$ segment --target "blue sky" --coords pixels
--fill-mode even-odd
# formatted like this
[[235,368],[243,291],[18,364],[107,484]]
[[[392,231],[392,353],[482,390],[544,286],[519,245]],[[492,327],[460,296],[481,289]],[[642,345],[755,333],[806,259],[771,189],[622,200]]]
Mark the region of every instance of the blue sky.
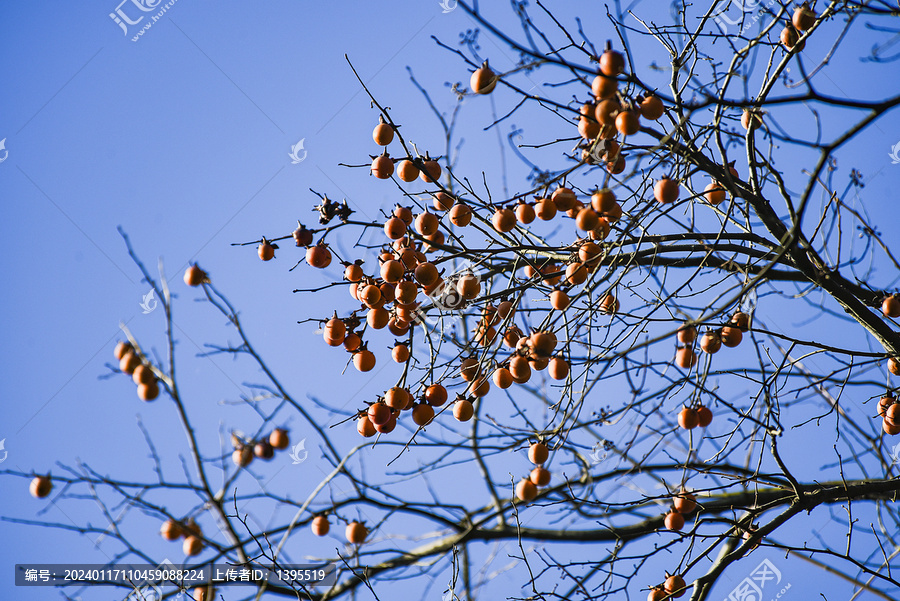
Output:
[[[432,35],[453,46],[473,22],[460,10],[443,11],[438,1],[340,4],[291,1],[210,4],[179,0],[135,42],[131,40],[142,24],[130,26],[126,35],[109,16],[116,1],[91,0],[79,3],[5,3],[0,9],[0,74],[0,136],[9,155],[0,165],[0,235],[8,247],[0,259],[5,280],[0,327],[4,417],[0,431],[8,456],[2,468],[58,472],[56,462],[75,465],[83,461],[101,473],[127,478],[130,472],[148,473],[151,468],[137,418],[172,450],[169,467],[175,471],[186,445],[162,402],[142,405],[124,376],[103,379],[122,321],[161,357],[165,352],[161,310],[144,314],[140,305],[148,290],[116,230],[121,226],[154,276],[160,263],[177,296],[175,314],[182,386],[210,451],[233,426],[252,432],[259,424],[254,411],[229,404],[245,391],[242,383],[262,381],[258,371],[224,357],[196,358],[204,342],[235,341],[222,317],[195,300],[201,294],[181,284],[181,273],[189,262],[198,261],[237,308],[252,339],[296,397],[323,397],[335,407],[357,403],[396,374],[379,371],[370,378],[349,372],[344,377],[301,318],[324,316],[349,300],[343,288],[312,298],[290,290],[327,284],[338,271],[288,270],[301,255],[285,243],[273,263],[260,263],[254,250],[230,245],[289,233],[298,219],[312,226],[313,189],[350,202],[359,215],[373,218],[396,201],[393,188],[337,163],[361,164],[376,150],[369,137],[377,116],[343,56],[347,53],[362,78],[421,150],[443,153],[442,130],[408,76],[408,65],[442,112],[451,109],[455,99],[444,83],[469,80],[466,66],[431,39]],[[10,581],[14,562],[105,562],[113,550],[79,535],[0,522],[0,596],[19,599],[47,599],[47,589],[13,589]],[[900,138],[893,114],[848,148],[846,162],[861,165],[867,180],[867,209],[892,243],[897,241],[894,199],[900,166],[892,164],[887,152]],[[510,100],[496,97],[466,101],[459,126],[466,136],[460,169],[493,170],[488,179],[500,186],[497,133],[481,129],[510,107]],[[87,501],[71,509],[30,498],[22,481],[5,477],[0,514],[63,523],[104,523]],[[834,59],[845,68],[816,82],[825,94],[847,89],[873,99],[895,92],[895,79],[883,76],[893,65],[876,69],[846,52]],[[303,476],[280,465],[270,481],[282,487],[305,487],[328,468],[312,456]],[[516,56],[482,36],[482,53],[501,69],[510,67]],[[159,539],[151,520],[139,520],[128,527],[146,529],[150,552],[182,554]],[[526,170],[505,149],[510,189],[521,190]],[[582,14],[597,31],[608,29],[595,3],[581,3]],[[640,41],[645,63],[666,60],[660,49]],[[803,158],[794,156],[787,167],[793,182],[802,181]],[[297,438],[316,439],[303,423],[287,420]],[[303,139],[306,158],[292,165],[288,151]],[[865,49],[872,43],[858,30],[844,43]],[[812,573],[806,564],[785,562],[797,580]],[[535,111],[518,115],[507,125],[531,126]],[[826,115],[825,133],[843,127],[839,115]],[[491,8],[502,22],[510,23],[506,4]],[[896,274],[880,271],[878,286],[895,282]],[[118,6],[134,18],[139,14],[130,2]],[[355,240],[342,237],[343,251]]]

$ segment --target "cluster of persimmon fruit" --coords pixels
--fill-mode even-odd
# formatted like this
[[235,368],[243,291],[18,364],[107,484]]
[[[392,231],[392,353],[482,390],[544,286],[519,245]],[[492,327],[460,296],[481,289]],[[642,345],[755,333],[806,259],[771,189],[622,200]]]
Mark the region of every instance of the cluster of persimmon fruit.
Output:
[[[357,520],[353,520],[348,522],[345,528],[345,537],[348,542],[352,544],[362,544],[369,535],[369,531],[365,524]],[[313,534],[320,537],[326,536],[330,530],[330,523],[326,514],[319,514],[312,519],[310,524]]]
[[686,593],[687,586],[682,575],[672,575],[666,574],[666,578],[663,584],[651,588],[648,597],[648,601],[660,601],[671,598],[680,598]]
[[793,50],[796,45],[798,51],[802,50],[805,45],[805,41],[800,43],[799,39],[803,32],[812,28],[816,21],[817,15],[815,11],[811,9],[809,3],[804,1],[800,6],[796,7],[792,15],[791,21],[787,23],[780,35],[780,39],[783,46],[788,50]]
[[[617,77],[625,71],[625,56],[612,48],[611,42],[607,42],[607,47],[599,58],[599,72],[591,83],[593,100],[582,105],[578,122],[578,133],[589,143],[582,151],[582,161],[594,164],[603,163],[610,174],[615,175],[623,172],[626,167],[626,158],[617,139],[619,133],[625,138],[640,132],[642,118],[655,121],[664,116],[665,108],[661,100],[655,95],[628,97],[619,89]],[[667,203],[672,192],[667,192],[666,199]]]
[[678,494],[674,496],[671,508],[666,514],[664,520],[664,525],[668,530],[679,531],[684,527],[685,521],[684,515],[693,512],[696,507],[696,499],[692,492],[682,489]]
[[[743,338],[743,333],[749,330],[749,314],[739,311],[732,315],[727,324],[721,327],[707,330],[700,339],[699,347],[708,354],[716,354],[723,345],[730,348],[739,346]],[[694,349],[694,344],[697,339],[698,332],[695,326],[690,324],[684,324],[676,333],[677,340],[680,345],[676,351],[676,364],[683,369],[689,369],[697,363],[697,355]]]
[[[322,333],[327,346],[342,347],[352,355],[351,363],[362,373],[373,370],[377,358],[363,337],[368,332],[386,328],[397,338],[409,337],[407,341],[395,340],[390,354],[397,363],[409,362],[413,326],[429,307],[423,306],[422,295],[444,309],[464,309],[483,293],[479,278],[471,272],[446,275],[425,254],[440,247],[446,241],[442,226],[467,227],[477,215],[469,204],[443,190],[431,192],[432,206],[415,215],[411,207],[397,205],[384,221],[383,230],[389,243],[380,254],[376,271],[367,273],[362,261],[342,262],[350,295],[362,305],[343,318],[336,313],[324,322]],[[597,187],[586,204],[563,182],[552,192],[532,203],[522,198],[510,205],[495,205],[488,223],[501,235],[537,219],[549,221],[564,213],[586,237],[576,240],[568,265],[537,257],[523,262],[525,279],[552,287],[547,296],[554,311],[564,311],[571,305],[571,289],[586,282],[605,254],[599,242],[609,235],[611,227],[624,213],[612,189]],[[552,330],[524,334],[511,320],[515,306],[507,299],[495,306],[487,302],[473,334],[474,345],[486,351],[461,358],[460,374],[467,386],[454,402],[453,415],[462,422],[472,418],[472,399],[486,395],[492,384],[501,389],[528,382],[533,372],[545,369],[554,380],[566,380],[571,367],[562,353],[555,353],[556,337]],[[639,128],[640,118],[657,119],[665,112],[660,100],[654,95],[629,99],[618,91],[617,76],[624,72],[624,56],[609,46],[599,59],[600,70],[591,87],[596,101],[581,117],[579,129],[590,132],[612,163],[624,161],[614,137],[633,135]],[[364,437],[392,431],[401,412],[408,409],[416,426],[423,427],[434,418],[434,408],[443,406],[450,396],[442,383],[423,384],[415,393],[401,381],[357,415],[357,431]],[[422,181],[436,184],[441,174],[440,165],[427,154],[400,160],[396,171],[403,182]],[[373,159],[370,172],[381,180],[394,174],[394,161],[386,150],[395,137],[394,126],[380,116],[371,138],[385,150]],[[306,247],[306,260],[312,267],[323,268],[331,264],[331,252],[323,241],[313,245],[313,232],[301,225],[292,233],[297,245]],[[714,353],[722,343],[739,342],[741,333],[728,326],[705,335],[700,347]],[[475,93],[490,93],[499,79],[486,63],[472,74],[470,84]],[[676,202],[680,189],[678,181],[665,177],[654,185],[654,197],[661,204]],[[611,289],[600,298],[599,311],[608,314],[618,313],[621,305]],[[499,340],[513,351],[506,357],[486,360],[487,350]],[[678,349],[678,364],[692,366],[696,360],[692,344]],[[261,260],[274,258],[274,246],[264,238],[258,247]],[[724,199],[724,189],[708,190],[707,198],[714,204]],[[691,327],[678,334],[683,341],[695,330]]]
[[701,403],[694,406],[689,405],[682,408],[678,416],[678,424],[682,429],[691,430],[699,426],[705,428],[712,422],[713,416],[712,411]]
[[551,473],[544,466],[549,457],[549,448],[544,442],[538,441],[530,445],[528,452],[528,459],[535,467],[532,469],[527,477],[521,479],[516,485],[515,490],[515,494],[518,499],[527,503],[533,501],[538,495],[538,488],[547,486],[551,480]]
[[882,425],[884,433],[891,435],[895,435],[900,434],[900,402],[892,395],[888,394],[880,398],[878,405],[878,415],[882,417]]
[[232,462],[239,467],[248,467],[255,457],[267,461],[273,459],[276,451],[287,449],[290,444],[288,432],[283,428],[275,428],[267,437],[263,437],[258,440],[246,440],[236,435],[232,435],[232,444],[234,448],[232,455]]
[[[514,383],[524,384],[531,378],[532,370],[547,370],[551,379],[564,380],[569,374],[569,363],[559,354],[553,355],[558,340],[551,331],[537,331],[526,337],[514,326],[508,328],[501,339],[494,326],[511,319],[514,312],[513,303],[507,300],[495,307],[489,303],[483,309],[482,318],[476,328],[476,342],[486,347],[498,339],[513,350],[509,358],[497,364],[490,370],[485,369],[477,357],[471,354],[460,361],[459,375],[465,384],[464,393],[458,394],[453,406],[453,415],[459,422],[469,421],[475,413],[471,399],[484,397],[490,390],[492,381],[499,389],[509,388]],[[393,387],[357,416],[357,430],[364,437],[370,437],[378,433],[390,433],[396,426],[396,420],[402,411],[411,410],[412,420],[419,428],[427,425],[434,417],[434,408],[443,406],[450,396],[444,384],[433,383],[422,387],[419,403],[409,389],[400,385]],[[409,359],[407,348],[397,357],[398,344],[392,353],[396,361]],[[540,482],[545,478],[538,473],[534,475]]]
[[171,519],[166,520],[160,527],[160,534],[166,541],[176,541],[183,538],[182,548],[185,555],[190,556],[198,555],[204,549],[203,534],[201,528],[193,518],[189,518],[183,521],[178,521]]
[[150,363],[146,361],[142,354],[130,343],[126,341],[119,341],[114,350],[114,356],[119,362],[119,369],[124,373],[131,375],[134,382],[137,386],[137,396],[144,401],[151,401],[157,398],[159,391],[158,379]]
[[[796,48],[799,53],[805,46],[805,41],[799,40],[802,34],[813,27],[818,17],[815,11],[811,9],[809,3],[804,1],[800,6],[796,7],[791,19],[785,26],[780,35],[780,41],[786,50],[792,51]],[[753,107],[742,110],[741,123],[745,130],[755,130],[763,124],[764,111],[757,107]]]
[[[396,165],[397,175],[403,182],[410,183],[420,178],[424,183],[433,183],[439,180],[442,170],[439,163],[426,152],[426,156],[408,157],[400,160]],[[374,129],[372,136],[376,144],[383,147],[382,154],[373,157],[370,169],[372,175],[379,179],[389,179],[395,171],[394,159],[389,156],[387,148],[393,140],[395,131],[392,125],[385,122],[383,116],[379,116],[379,122]]]
[[[121,372],[131,375],[134,382],[137,386],[137,396],[144,401],[151,401],[157,398],[160,392],[158,378],[152,366],[145,356],[128,341],[119,341],[114,349],[114,358],[119,361],[119,368]],[[208,275],[196,265],[190,265],[185,272],[183,278],[187,285],[196,286],[209,281]]]
[[[386,328],[395,337],[408,337],[407,341],[395,340],[390,355],[397,364],[411,360],[412,327],[421,316],[423,295],[444,308],[464,309],[481,295],[481,281],[472,273],[446,275],[426,255],[446,242],[442,226],[466,227],[480,215],[463,200],[442,190],[431,193],[432,207],[414,215],[412,207],[396,206],[382,224],[389,244],[378,257],[378,268],[368,274],[362,261],[342,263],[350,295],[361,307],[342,318],[336,312],[323,323],[322,336],[327,346],[344,347],[357,371],[366,372],[375,368],[376,358],[363,337],[369,332]],[[576,242],[572,259],[565,266],[553,260],[526,262],[523,275],[553,288],[547,297],[553,310],[564,311],[570,306],[572,288],[586,281],[603,256],[602,242],[624,213],[612,189],[598,187],[585,203],[563,182],[555,191],[532,201],[516,197],[511,204],[492,205],[493,214],[483,221],[501,235],[538,220],[549,221],[565,214],[585,236]],[[455,399],[453,413],[458,421],[470,420],[474,412],[472,400],[488,393],[492,384],[502,389],[527,382],[534,371],[546,369],[553,379],[566,380],[570,367],[563,354],[556,352],[556,335],[550,330],[525,334],[511,322],[516,305],[504,299],[497,305],[486,303],[474,332],[473,343],[484,350],[499,341],[512,350],[508,357],[486,361],[487,352],[462,356],[458,373],[466,387]],[[591,86],[594,99],[581,107],[577,130],[586,141],[581,157],[584,163],[603,164],[612,176],[625,170],[624,138],[640,131],[641,119],[658,120],[666,113],[662,101],[653,94],[629,97],[619,90],[617,77],[625,71],[625,56],[609,47],[599,58],[599,71]],[[416,426],[426,426],[450,398],[445,384],[423,382],[415,392],[403,380],[357,413],[357,430],[364,438],[393,431],[401,413],[408,410]],[[384,151],[372,157],[370,173],[379,179],[389,179],[395,174],[404,182],[437,183],[442,173],[439,163],[428,155],[395,159],[387,151],[396,134],[393,126],[380,115],[371,137]],[[542,441],[529,446],[529,458],[536,467],[514,487],[517,498],[531,502],[551,478],[544,464],[550,451]],[[722,327],[704,332],[699,341],[700,349],[712,355],[723,346],[737,347],[750,324],[747,314],[737,313]],[[301,225],[292,233],[297,246],[306,248],[306,261],[314,268],[324,268],[332,264],[332,253],[323,241],[313,244],[313,232]],[[696,327],[687,323],[678,333],[677,364],[684,369],[695,366],[697,357],[693,347],[699,336]],[[667,528],[678,531],[696,504],[692,494],[683,490],[673,498],[673,508],[664,519]],[[500,78],[486,62],[471,75],[470,89],[479,95],[493,92]],[[684,407],[677,420],[682,428],[706,427],[712,420],[712,413],[706,406]],[[655,200],[664,205],[678,201],[681,186],[675,178],[663,177],[652,187]],[[664,584],[652,589],[650,599],[683,596],[685,585],[681,575],[668,576]],[[724,187],[714,180],[704,190],[703,198],[711,205],[719,205],[727,198]],[[612,290],[600,298],[600,311],[614,315],[621,307]],[[369,532],[357,521],[347,526],[347,540],[361,543]],[[322,537],[330,530],[327,516],[319,515],[312,520],[312,532]],[[263,238],[257,250],[262,261],[273,259],[276,246]],[[748,130],[761,124],[761,112],[748,111],[741,119]],[[811,27],[802,14],[790,26],[795,34]],[[729,164],[730,173],[737,178],[737,171]],[[783,42],[790,49],[797,42]]]
[[[361,304],[345,318],[335,313],[323,323],[322,336],[328,346],[342,347],[353,356],[350,361],[360,373],[373,370],[377,360],[364,335],[385,328],[396,338],[390,352],[396,363],[407,363],[411,357],[412,328],[429,308],[426,301],[442,309],[465,309],[483,294],[480,280],[472,271],[447,275],[425,254],[439,249],[446,239],[441,227],[465,228],[479,215],[463,200],[441,189],[430,193],[431,205],[415,215],[413,208],[397,204],[382,225],[388,242],[378,257],[378,268],[368,274],[361,260],[343,263],[350,296]],[[572,303],[571,290],[584,283],[599,266],[605,253],[600,243],[624,213],[613,191],[607,187],[595,189],[585,203],[563,181],[556,189],[531,203],[520,197],[511,204],[492,205],[493,214],[483,222],[502,235],[538,220],[549,221],[566,214],[584,235],[572,245],[573,253],[566,264],[537,256],[523,262],[524,279],[549,287],[548,298],[552,311],[565,311]],[[514,302],[504,299],[496,306],[486,302],[474,331],[472,351],[460,359],[459,373],[466,387],[454,400],[453,415],[460,421],[468,421],[474,413],[472,401],[487,394],[492,385],[501,389],[528,382],[534,371],[546,370],[553,380],[566,380],[571,367],[562,352],[555,352],[556,336],[551,329],[524,334],[513,322]],[[629,98],[619,91],[617,78],[625,69],[625,57],[609,45],[599,59],[599,71],[592,84],[593,101],[582,107],[578,130],[593,141],[582,158],[591,162],[601,148],[611,173],[619,173],[625,162],[616,137],[637,134],[641,118],[658,120],[666,110],[657,96]],[[417,427],[426,426],[450,397],[443,382],[421,383],[417,391],[404,384],[405,378],[357,414],[357,430],[364,438],[393,431],[400,413],[408,410]],[[380,115],[371,137],[384,150],[372,160],[370,171],[378,179],[388,179],[394,174],[395,162],[386,149],[395,138],[395,128]],[[427,155],[398,160],[396,173],[403,182],[421,181],[437,184],[442,172],[439,163]],[[746,326],[746,315],[739,313],[724,327],[704,333],[699,348],[715,354],[723,344],[736,347]],[[292,234],[297,246],[306,248],[306,262],[321,269],[331,264],[333,255],[323,240],[313,245],[314,232],[301,224]],[[677,365],[688,369],[697,362],[693,347],[698,331],[688,324],[678,332]],[[500,79],[486,62],[469,78],[473,93],[490,93]],[[663,205],[679,199],[679,181],[663,176],[653,187],[654,198]],[[683,428],[709,424],[708,408],[684,408]],[[599,300],[598,310],[608,315],[620,311],[620,302],[610,289]],[[725,190],[714,181],[705,192],[706,201],[716,205],[724,200]],[[271,260],[277,247],[263,237],[257,251],[263,261]],[[498,340],[511,350],[509,356],[488,358],[490,349]]]

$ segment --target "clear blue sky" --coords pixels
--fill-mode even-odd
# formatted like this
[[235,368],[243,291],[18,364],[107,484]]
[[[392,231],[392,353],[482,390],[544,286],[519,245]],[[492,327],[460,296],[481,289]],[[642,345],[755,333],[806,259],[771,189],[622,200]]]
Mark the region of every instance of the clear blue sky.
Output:
[[[292,288],[325,284],[336,272],[288,271],[300,254],[286,244],[274,262],[261,264],[252,248],[236,249],[231,244],[290,232],[297,219],[313,224],[311,188],[339,200],[345,196],[362,216],[373,216],[397,200],[392,188],[336,163],[363,163],[374,150],[369,133],[377,117],[343,57],[347,52],[362,77],[422,150],[443,151],[440,128],[406,74],[409,65],[443,111],[454,104],[445,82],[468,81],[465,65],[434,43],[431,35],[455,45],[460,32],[475,26],[461,9],[444,13],[438,1],[339,4],[280,0],[262,3],[202,3],[180,0],[136,42],[130,40],[143,23],[122,30],[110,17],[117,0],[73,3],[4,3],[0,10],[0,136],[9,155],[0,165],[0,233],[7,249],[0,257],[3,285],[0,360],[4,383],[0,435],[8,455],[1,468],[44,471],[83,461],[101,473],[127,478],[130,472],[146,475],[152,468],[136,419],[161,433],[172,417],[164,403],[141,404],[125,377],[101,380],[123,321],[158,354],[164,354],[161,310],[143,315],[140,303],[148,290],[115,228],[121,225],[152,272],[161,258],[175,293],[182,384],[209,451],[216,450],[220,433],[236,427],[252,432],[259,422],[251,411],[219,404],[239,397],[242,383],[262,381],[260,374],[225,358],[195,359],[203,343],[236,339],[220,316],[192,300],[200,295],[181,284],[181,273],[189,261],[198,261],[239,309],[254,342],[299,399],[307,393],[335,404],[361,403],[360,389],[383,387],[389,375],[339,377],[333,358],[324,357],[311,325],[296,326],[296,320],[325,315],[348,298],[343,290],[321,296],[313,308],[309,296],[291,295]],[[12,565],[19,562],[104,562],[112,551],[76,534],[0,522],[0,598],[43,599],[56,594],[48,589],[13,589]],[[900,138],[900,129],[881,123],[847,160],[863,166],[868,198],[880,200],[868,207],[896,243],[895,197],[900,165],[891,165],[888,151]],[[29,497],[21,481],[4,477],[0,514],[63,523],[104,522],[89,501],[71,511]],[[480,131],[490,120],[489,103],[465,109],[460,124],[467,138],[463,168],[499,165],[495,133]],[[845,54],[847,82],[819,81],[824,91],[849,85],[873,99],[896,91],[896,78],[878,77]],[[151,520],[139,520],[131,527],[147,529],[148,551],[182,557],[180,550],[161,541]],[[320,470],[301,478],[296,470],[271,477],[281,487],[301,486],[327,469],[312,459],[303,469]],[[483,36],[481,52],[501,68],[508,68],[515,56]],[[170,468],[178,475],[176,452],[185,453],[184,436],[175,431],[156,442],[173,449]],[[581,15],[599,31],[608,31],[597,3],[582,3]],[[507,151],[510,187],[520,191],[525,170]],[[795,579],[825,576],[801,563],[785,561]],[[302,138],[308,158],[293,165],[287,153]],[[296,438],[315,437],[294,421]],[[139,13],[129,1],[121,9],[135,18]],[[867,48],[870,42],[855,34],[852,42]],[[510,23],[507,5],[495,9]],[[500,99],[498,112],[509,108],[509,98]],[[796,178],[802,165],[790,165]],[[894,278],[882,273],[882,286]],[[665,61],[657,46],[653,57]]]

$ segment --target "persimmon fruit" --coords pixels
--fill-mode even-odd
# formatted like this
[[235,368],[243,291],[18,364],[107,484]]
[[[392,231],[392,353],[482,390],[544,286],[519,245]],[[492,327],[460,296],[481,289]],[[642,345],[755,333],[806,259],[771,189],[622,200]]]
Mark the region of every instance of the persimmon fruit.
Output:
[[177,540],[183,536],[183,530],[180,524],[172,519],[164,521],[160,529],[160,535],[165,539],[169,541]]
[[455,226],[464,227],[469,225],[471,221],[473,212],[469,206],[463,203],[457,203],[451,207],[449,215],[451,221]]
[[530,445],[528,453],[529,461],[536,465],[542,465],[549,459],[549,450],[546,444],[542,442],[537,442]]
[[238,467],[246,467],[251,464],[255,455],[252,448],[246,445],[242,445],[240,448],[236,449],[232,452],[232,462]]
[[651,120],[658,120],[664,113],[665,109],[662,101],[656,95],[649,95],[644,97],[639,106],[639,110],[642,117]]
[[372,423],[367,414],[362,414],[357,419],[357,430],[360,435],[366,438],[374,436],[377,432],[374,424]]
[[421,427],[427,425],[434,417],[435,413],[433,407],[426,403],[419,403],[414,406],[412,410],[412,417],[415,424]]
[[501,389],[508,389],[513,384],[514,380],[512,375],[508,368],[504,367],[499,367],[494,372],[492,376],[493,381],[496,386]]
[[672,510],[666,514],[664,521],[665,526],[668,530],[675,531],[680,531],[684,527],[685,521],[684,517],[678,511]]
[[663,177],[657,181],[654,187],[654,196],[659,203],[664,204],[669,204],[675,202],[679,196],[680,189],[678,181],[667,177]]
[[688,430],[696,428],[699,424],[699,417],[696,410],[690,407],[684,407],[680,412],[678,416],[678,422],[680,427]]
[[198,286],[203,283],[208,281],[208,275],[195,264],[188,266],[184,274],[183,279],[186,285],[194,287]]
[[884,298],[881,308],[884,316],[893,318],[900,317],[900,299],[898,299],[896,295],[891,295]]
[[394,164],[392,160],[385,149],[383,153],[374,158],[371,165],[371,172],[377,179],[386,179],[390,178],[394,171]]
[[354,353],[353,360],[354,367],[361,372],[366,372],[370,371],[374,368],[376,361],[375,354],[365,348]]
[[36,498],[44,498],[48,496],[52,490],[53,485],[49,476],[36,476],[31,481],[29,487],[29,491],[32,496]]
[[431,405],[435,407],[439,407],[446,403],[448,396],[447,390],[443,385],[437,384],[432,384],[425,389],[424,396],[425,400]]
[[438,162],[427,157],[423,162],[423,168],[420,172],[419,178],[428,183],[437,182],[439,179],[442,171]]
[[697,360],[696,354],[691,346],[679,347],[676,353],[676,364],[683,369],[690,369],[696,364]]
[[152,379],[149,383],[143,384],[139,384],[137,388],[137,394],[140,399],[144,401],[151,401],[157,398],[159,394],[159,387],[157,379]]
[[507,233],[514,229],[517,221],[515,213],[511,210],[506,208],[501,208],[496,210],[492,217],[492,224],[495,230],[501,233]]
[[533,484],[539,487],[545,487],[551,482],[551,472],[542,466],[537,466],[529,473],[529,478]]
[[389,124],[385,122],[383,116],[379,115],[379,122],[373,130],[372,137],[376,144],[380,146],[386,146],[390,144],[394,136],[394,129]]
[[527,503],[532,501],[538,496],[538,488],[530,479],[524,478],[519,481],[515,488],[516,497],[520,500]]
[[352,544],[362,544],[365,540],[369,533],[365,525],[357,521],[352,521],[346,526],[345,533],[348,542]]
[[195,535],[188,535],[183,542],[183,551],[186,556],[194,556],[199,554],[204,549],[204,544],[201,538]]
[[497,76],[490,68],[487,60],[483,62],[482,66],[475,70],[470,77],[470,87],[473,92],[477,94],[490,94],[494,89],[498,80]]
[[275,248],[271,244],[264,240],[258,247],[258,255],[260,259],[264,261],[268,261],[274,258],[275,254]]
[[398,177],[404,182],[409,183],[420,177],[420,170],[413,162],[407,159],[403,159],[397,166]]
[[325,515],[319,515],[314,517],[311,523],[311,529],[314,535],[321,537],[326,536],[330,530],[330,523]]
[[721,335],[720,335],[722,344],[731,348],[736,347],[742,342],[742,330],[738,327],[727,326],[722,328]]
[[805,1],[796,8],[792,16],[792,25],[799,31],[804,31],[811,28],[815,23],[817,17],[816,12],[810,8],[809,2]]
[[696,507],[696,500],[694,495],[688,491],[682,490],[677,494],[673,500],[673,505],[676,511],[683,514],[691,513]]
[[474,408],[471,402],[466,399],[463,399],[456,401],[453,412],[455,419],[461,422],[469,421],[474,415]]
[[623,72],[625,67],[625,58],[620,52],[613,50],[609,44],[607,48],[600,57],[599,62],[600,72],[605,75],[611,77],[617,76]]
[[132,375],[135,370],[142,362],[140,356],[133,350],[132,350],[125,353],[120,360],[119,365],[119,369],[123,372]]
[[684,595],[686,586],[685,582],[682,576],[678,575],[672,575],[667,578],[664,584],[665,591],[675,598],[678,598]]
[[698,420],[698,425],[704,428],[710,425],[713,419],[713,414],[711,410],[707,407],[703,405],[697,406]]
[[156,376],[150,367],[146,364],[142,363],[136,367],[132,373],[133,382],[137,385],[143,384],[147,384],[154,380]]
[[703,351],[710,354],[715,354],[721,349],[722,343],[720,333],[716,331],[711,330],[706,332],[705,332],[700,341],[700,346]]
[[330,265],[332,258],[332,254],[326,245],[321,243],[315,246],[311,246],[307,249],[306,256],[306,260],[309,265],[316,268],[323,269]]
[[275,428],[270,434],[268,440],[270,445],[275,449],[282,450],[288,448],[290,441],[288,433],[284,428]]

